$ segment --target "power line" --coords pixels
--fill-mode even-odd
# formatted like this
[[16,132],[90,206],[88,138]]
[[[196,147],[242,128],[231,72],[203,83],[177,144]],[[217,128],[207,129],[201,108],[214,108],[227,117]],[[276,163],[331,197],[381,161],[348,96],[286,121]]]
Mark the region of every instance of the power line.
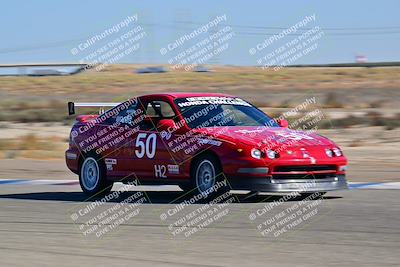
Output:
[[37,44],[30,46],[24,46],[9,48],[0,49],[0,54],[4,54],[20,52],[32,51],[41,50],[49,48],[61,47],[69,45],[70,43],[82,41],[84,39],[75,39],[71,40],[67,40],[54,42],[43,44]]
[[[359,30],[354,32],[342,32],[334,33],[330,32],[326,33],[326,36],[340,36],[385,35],[390,35],[399,34],[400,32],[393,29],[400,29],[400,26],[383,26],[381,27],[365,27],[333,28],[321,28],[322,31],[338,31]],[[30,46],[25,46],[9,48],[0,49],[0,54],[16,53],[33,51],[42,50],[50,48],[63,47],[70,45],[72,42],[77,44],[86,40],[88,38],[82,38],[80,39],[73,39],[42,44],[38,44]],[[279,35],[281,32],[261,32],[239,31],[235,31],[235,34],[241,35],[254,36],[270,36]],[[190,31],[196,30],[194,28],[180,27],[175,25],[167,24],[145,23],[141,23],[142,26],[155,27],[169,28],[176,29],[182,29]],[[269,29],[281,30],[288,29],[285,27],[275,27],[259,26],[239,25],[235,25],[221,24],[221,26],[227,26],[239,28]],[[178,24],[182,23],[196,25],[204,25],[204,24],[193,22],[177,21]],[[304,33],[290,33],[285,36],[299,36]],[[303,27],[297,30],[309,30],[314,28]]]
[[[339,33],[327,33],[327,36],[344,36],[363,35],[381,35],[392,34],[396,34],[400,33],[400,31],[387,31],[383,32],[359,32]],[[235,34],[250,35],[257,35],[270,36],[279,35],[279,33],[265,33],[247,32],[235,32]],[[299,33],[297,34],[287,34],[284,36],[300,36],[304,33]]]
[[[331,31],[329,30],[336,31],[357,30],[383,30],[396,29],[400,29],[400,26],[377,26],[372,27],[321,27],[322,30],[327,31]],[[229,24],[221,24],[221,26],[228,26],[238,28],[242,28],[263,29],[267,29],[284,30],[290,28],[290,27],[264,26],[247,25]],[[176,23],[183,24],[189,24],[201,26],[201,25],[205,25],[207,23],[202,23],[186,21],[176,21]],[[302,27],[298,29],[301,30],[309,30],[313,28],[307,27]]]

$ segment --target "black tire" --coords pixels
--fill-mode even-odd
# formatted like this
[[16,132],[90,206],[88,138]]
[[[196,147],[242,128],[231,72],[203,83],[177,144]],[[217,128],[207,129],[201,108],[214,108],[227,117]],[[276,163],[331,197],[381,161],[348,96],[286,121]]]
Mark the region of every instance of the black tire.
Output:
[[178,186],[185,192],[189,192],[193,189],[191,183],[185,183],[183,184],[179,184]]
[[108,194],[111,190],[113,185],[113,181],[107,180],[106,171],[106,167],[103,160],[96,156],[92,155],[88,155],[82,159],[79,166],[79,180],[81,188],[84,193],[89,196],[95,196],[93,195],[102,196]]
[[191,166],[190,174],[191,176],[191,183],[188,189],[190,189],[192,194],[198,195],[202,195],[203,199],[208,199],[213,198],[226,192],[229,190],[228,184],[223,173],[222,168],[218,159],[214,155],[208,154],[203,155],[195,159]]
[[[300,193],[299,199],[302,200],[307,198],[310,197],[310,201],[311,200],[315,200],[323,198],[323,194],[324,195],[328,192],[315,192],[313,193],[309,192],[307,193]],[[312,197],[310,196],[314,195],[314,197]]]

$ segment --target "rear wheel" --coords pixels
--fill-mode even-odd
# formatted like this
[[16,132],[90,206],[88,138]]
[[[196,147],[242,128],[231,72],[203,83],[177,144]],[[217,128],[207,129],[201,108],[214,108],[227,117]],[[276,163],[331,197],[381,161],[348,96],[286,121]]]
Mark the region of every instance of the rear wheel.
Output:
[[80,165],[79,176],[80,185],[84,193],[90,196],[97,195],[104,195],[110,192],[112,187],[113,183],[112,181],[108,181],[106,177],[106,170],[104,162],[100,159],[94,156],[87,156]]

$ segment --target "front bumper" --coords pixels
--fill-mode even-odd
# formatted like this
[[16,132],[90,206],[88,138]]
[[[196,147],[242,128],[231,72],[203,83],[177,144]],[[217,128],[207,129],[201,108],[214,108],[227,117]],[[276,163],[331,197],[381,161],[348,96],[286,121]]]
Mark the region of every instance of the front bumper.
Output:
[[250,177],[246,178],[242,177],[231,177],[227,179],[232,190],[245,190],[265,192],[321,192],[345,189],[348,189],[347,181],[346,180],[345,175],[341,174],[333,177],[318,179],[275,179],[271,177]]

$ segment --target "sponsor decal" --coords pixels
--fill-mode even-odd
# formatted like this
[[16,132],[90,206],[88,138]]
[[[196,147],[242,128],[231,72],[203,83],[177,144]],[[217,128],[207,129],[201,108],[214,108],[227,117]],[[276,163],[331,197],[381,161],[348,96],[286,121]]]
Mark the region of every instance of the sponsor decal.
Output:
[[112,158],[106,158],[105,161],[106,164],[112,164],[110,165],[117,164],[117,160]]
[[167,169],[165,165],[154,165],[154,174],[156,178],[167,178],[166,173],[166,169]]
[[179,165],[170,165],[166,166],[168,167],[168,173],[171,174],[179,174]]
[[237,133],[247,134],[256,133],[260,133],[264,131],[261,129],[250,130],[240,129],[242,130],[233,131]]
[[199,144],[207,144],[217,146],[221,146],[222,142],[220,141],[213,140],[209,139],[199,139]]
[[303,158],[309,158],[310,156],[307,151],[302,151]]
[[286,139],[299,141],[300,140],[304,139],[309,140],[314,140],[314,138],[304,133],[294,132],[289,132],[284,131],[280,132],[277,132],[276,135],[280,136]]
[[236,105],[247,106],[251,106],[250,104],[243,100],[239,98],[223,97],[211,97],[207,96],[209,97],[193,97],[185,98],[183,102],[178,103],[178,106],[181,107],[195,106],[202,105]]
[[314,157],[310,156],[310,154],[304,149],[306,148],[301,148],[302,153],[303,157],[304,158],[308,158],[310,159],[310,163],[312,164],[316,164],[316,159]]
[[117,160],[112,158],[106,158],[105,161],[106,166],[107,170],[112,171],[113,169],[113,165],[117,164]]
[[[136,110],[134,109],[130,109],[126,111],[126,115],[124,116],[117,116],[116,121],[117,123],[121,123],[126,124],[133,126],[137,124],[137,119],[141,119],[142,118],[137,118],[143,111],[140,109]],[[134,108],[136,108],[137,105],[133,107]]]
[[163,130],[163,131],[160,132],[161,137],[166,140],[169,140],[172,136],[172,134],[168,131]]

